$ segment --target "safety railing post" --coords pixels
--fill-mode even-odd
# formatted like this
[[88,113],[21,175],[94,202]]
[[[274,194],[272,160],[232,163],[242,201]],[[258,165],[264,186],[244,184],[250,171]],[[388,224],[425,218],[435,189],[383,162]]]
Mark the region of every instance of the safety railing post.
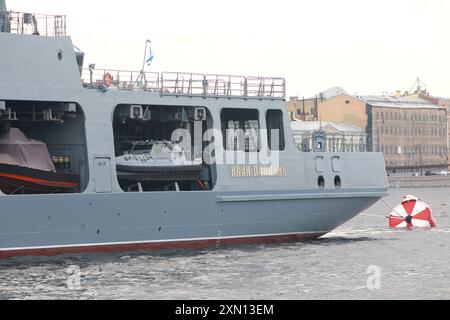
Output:
[[203,75],[202,85],[203,89],[203,95],[206,97],[208,93],[208,81],[205,75]]
[[243,96],[246,97],[248,97],[248,81],[246,77],[244,79],[244,92]]
[[190,76],[189,83],[188,94],[192,94],[193,90],[193,82],[192,73]]

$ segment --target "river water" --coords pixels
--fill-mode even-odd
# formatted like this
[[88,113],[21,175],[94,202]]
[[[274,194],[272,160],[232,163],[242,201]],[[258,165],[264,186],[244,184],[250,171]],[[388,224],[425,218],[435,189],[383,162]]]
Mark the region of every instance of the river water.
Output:
[[428,202],[433,209],[440,228],[433,230],[397,231],[388,228],[385,217],[391,211],[383,201],[378,203],[364,213],[323,238],[305,243],[235,247],[196,251],[174,251],[161,253],[55,257],[49,258],[23,258],[0,261],[0,299],[226,299],[390,299],[450,299],[450,216],[450,188],[432,189],[393,189],[385,200],[393,206],[398,204],[404,195],[413,194]]

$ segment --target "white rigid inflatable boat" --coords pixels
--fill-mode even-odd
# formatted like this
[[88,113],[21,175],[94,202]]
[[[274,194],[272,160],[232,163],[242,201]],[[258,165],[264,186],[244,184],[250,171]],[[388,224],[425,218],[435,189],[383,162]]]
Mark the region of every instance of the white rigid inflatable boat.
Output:
[[136,142],[131,150],[126,154],[116,158],[116,167],[120,178],[135,181],[178,181],[195,180],[199,178],[202,170],[202,159],[188,160],[185,152],[180,145],[169,141],[146,141],[144,142]]

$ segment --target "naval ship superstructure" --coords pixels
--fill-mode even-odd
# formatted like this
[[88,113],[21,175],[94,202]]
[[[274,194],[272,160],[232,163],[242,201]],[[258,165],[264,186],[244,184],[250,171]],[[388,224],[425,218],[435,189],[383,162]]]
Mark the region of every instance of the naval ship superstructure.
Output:
[[[296,241],[321,237],[351,219],[386,195],[387,181],[383,156],[379,153],[341,153],[303,152],[295,145],[285,104],[285,79],[167,72],[161,73],[100,70],[91,65],[84,69],[84,53],[74,46],[66,33],[66,17],[7,11],[4,1],[0,0],[0,134],[6,137],[0,145],[0,257],[137,250],[213,247],[223,245]],[[46,168],[24,167],[24,163],[44,163],[49,164]]]

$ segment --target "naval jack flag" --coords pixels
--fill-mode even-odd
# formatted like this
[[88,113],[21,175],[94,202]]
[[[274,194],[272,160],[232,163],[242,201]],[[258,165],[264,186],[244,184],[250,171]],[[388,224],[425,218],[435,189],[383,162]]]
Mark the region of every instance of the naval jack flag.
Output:
[[154,58],[152,49],[151,45],[151,41],[150,44],[148,47],[148,59],[147,57],[146,61],[148,68],[152,63]]

